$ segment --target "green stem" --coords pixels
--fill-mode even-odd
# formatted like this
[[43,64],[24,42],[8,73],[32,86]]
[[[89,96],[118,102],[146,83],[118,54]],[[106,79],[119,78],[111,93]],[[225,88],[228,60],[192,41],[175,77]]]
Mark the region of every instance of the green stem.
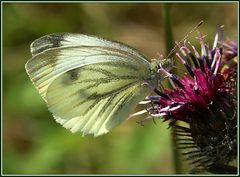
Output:
[[[167,3],[164,3],[163,6],[163,16],[164,22],[165,36],[166,54],[168,54],[173,48],[174,47],[173,36],[171,25],[171,19],[170,12],[171,4]],[[181,162],[180,153],[178,149],[176,148],[177,146],[176,140],[177,136],[174,128],[171,128],[171,135],[172,149],[173,161],[176,174],[180,174],[182,173],[182,169]]]
[[166,52],[165,50],[166,54],[167,54],[173,49],[174,45],[173,35],[171,25],[171,19],[170,12],[171,4],[167,3],[164,3],[163,6],[163,13],[165,34],[165,38]]

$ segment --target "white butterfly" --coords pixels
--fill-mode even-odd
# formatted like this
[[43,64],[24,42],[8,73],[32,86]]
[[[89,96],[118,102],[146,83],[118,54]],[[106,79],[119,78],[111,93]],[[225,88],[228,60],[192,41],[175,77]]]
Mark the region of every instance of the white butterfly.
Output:
[[65,127],[73,132],[82,131],[83,135],[88,134],[93,134],[96,136],[106,133],[126,119],[140,101],[150,94],[151,90],[145,83],[146,81],[156,87],[160,74],[156,72],[157,66],[148,62],[146,57],[137,50],[121,43],[87,35],[66,33],[57,33],[44,36],[34,41],[31,45],[32,58],[26,63],[25,67],[28,74],[34,85],[47,104],[49,110],[57,121]]

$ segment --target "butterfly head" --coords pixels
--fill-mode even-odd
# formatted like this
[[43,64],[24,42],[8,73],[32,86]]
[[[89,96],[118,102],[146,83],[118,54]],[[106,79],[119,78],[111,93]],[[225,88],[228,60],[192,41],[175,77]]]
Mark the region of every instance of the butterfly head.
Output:
[[170,71],[172,69],[173,63],[173,58],[165,58],[167,59],[160,60],[158,67],[159,68],[163,68],[168,71]]
[[166,76],[163,71],[162,73],[163,69],[165,71],[170,71],[172,69],[173,63],[173,59],[172,58],[168,58],[159,60],[154,59],[151,61],[151,65],[152,79],[157,82],[154,84],[158,85],[158,83],[162,81],[163,79],[164,81],[165,76]]
[[168,58],[159,60],[153,59],[151,62],[151,71],[154,73],[158,73],[159,69],[163,68],[168,71],[170,71],[172,69],[173,63],[173,58]]

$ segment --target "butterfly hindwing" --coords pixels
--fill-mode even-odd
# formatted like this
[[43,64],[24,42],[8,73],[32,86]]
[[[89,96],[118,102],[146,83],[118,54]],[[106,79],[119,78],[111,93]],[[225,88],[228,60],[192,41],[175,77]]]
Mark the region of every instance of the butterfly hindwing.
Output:
[[[85,134],[93,134],[97,136],[101,134],[106,133],[111,129],[123,121],[136,106],[138,102],[145,98],[149,92],[149,90],[146,86],[142,85],[143,80],[139,75],[140,73],[133,67],[129,67],[129,65],[123,65],[119,62],[103,63],[94,64],[75,69],[63,74],[53,81],[47,91],[47,102],[49,109],[53,114],[58,122],[62,124],[64,127],[69,128],[73,132],[81,131]],[[131,76],[127,75],[131,72]]]

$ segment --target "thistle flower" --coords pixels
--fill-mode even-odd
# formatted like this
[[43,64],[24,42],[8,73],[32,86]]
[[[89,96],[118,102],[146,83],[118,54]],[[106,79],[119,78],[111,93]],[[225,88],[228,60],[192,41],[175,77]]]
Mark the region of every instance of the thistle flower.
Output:
[[[199,31],[199,39],[201,47],[201,56],[191,43],[186,42],[181,46],[179,52],[175,54],[185,67],[189,75],[177,76],[160,67],[160,70],[167,75],[173,85],[173,89],[165,88],[161,93],[158,89],[156,92],[159,96],[149,96],[149,101],[152,106],[147,110],[152,117],[163,117],[164,121],[171,120],[170,125],[175,129],[178,136],[178,148],[187,150],[184,154],[197,169],[203,169],[215,173],[237,173],[236,167],[228,166],[229,162],[236,158],[237,152],[237,112],[236,89],[236,64],[232,67],[226,67],[227,62],[237,56],[237,46],[235,42],[218,42],[218,38],[222,38],[222,32],[219,27],[212,48],[205,44],[201,33]],[[188,122],[189,128],[174,124],[178,121]]]
[[229,60],[230,60],[237,56],[237,43],[234,41],[228,41],[224,43],[222,43],[222,44],[224,48],[223,53],[223,59],[228,61]]

